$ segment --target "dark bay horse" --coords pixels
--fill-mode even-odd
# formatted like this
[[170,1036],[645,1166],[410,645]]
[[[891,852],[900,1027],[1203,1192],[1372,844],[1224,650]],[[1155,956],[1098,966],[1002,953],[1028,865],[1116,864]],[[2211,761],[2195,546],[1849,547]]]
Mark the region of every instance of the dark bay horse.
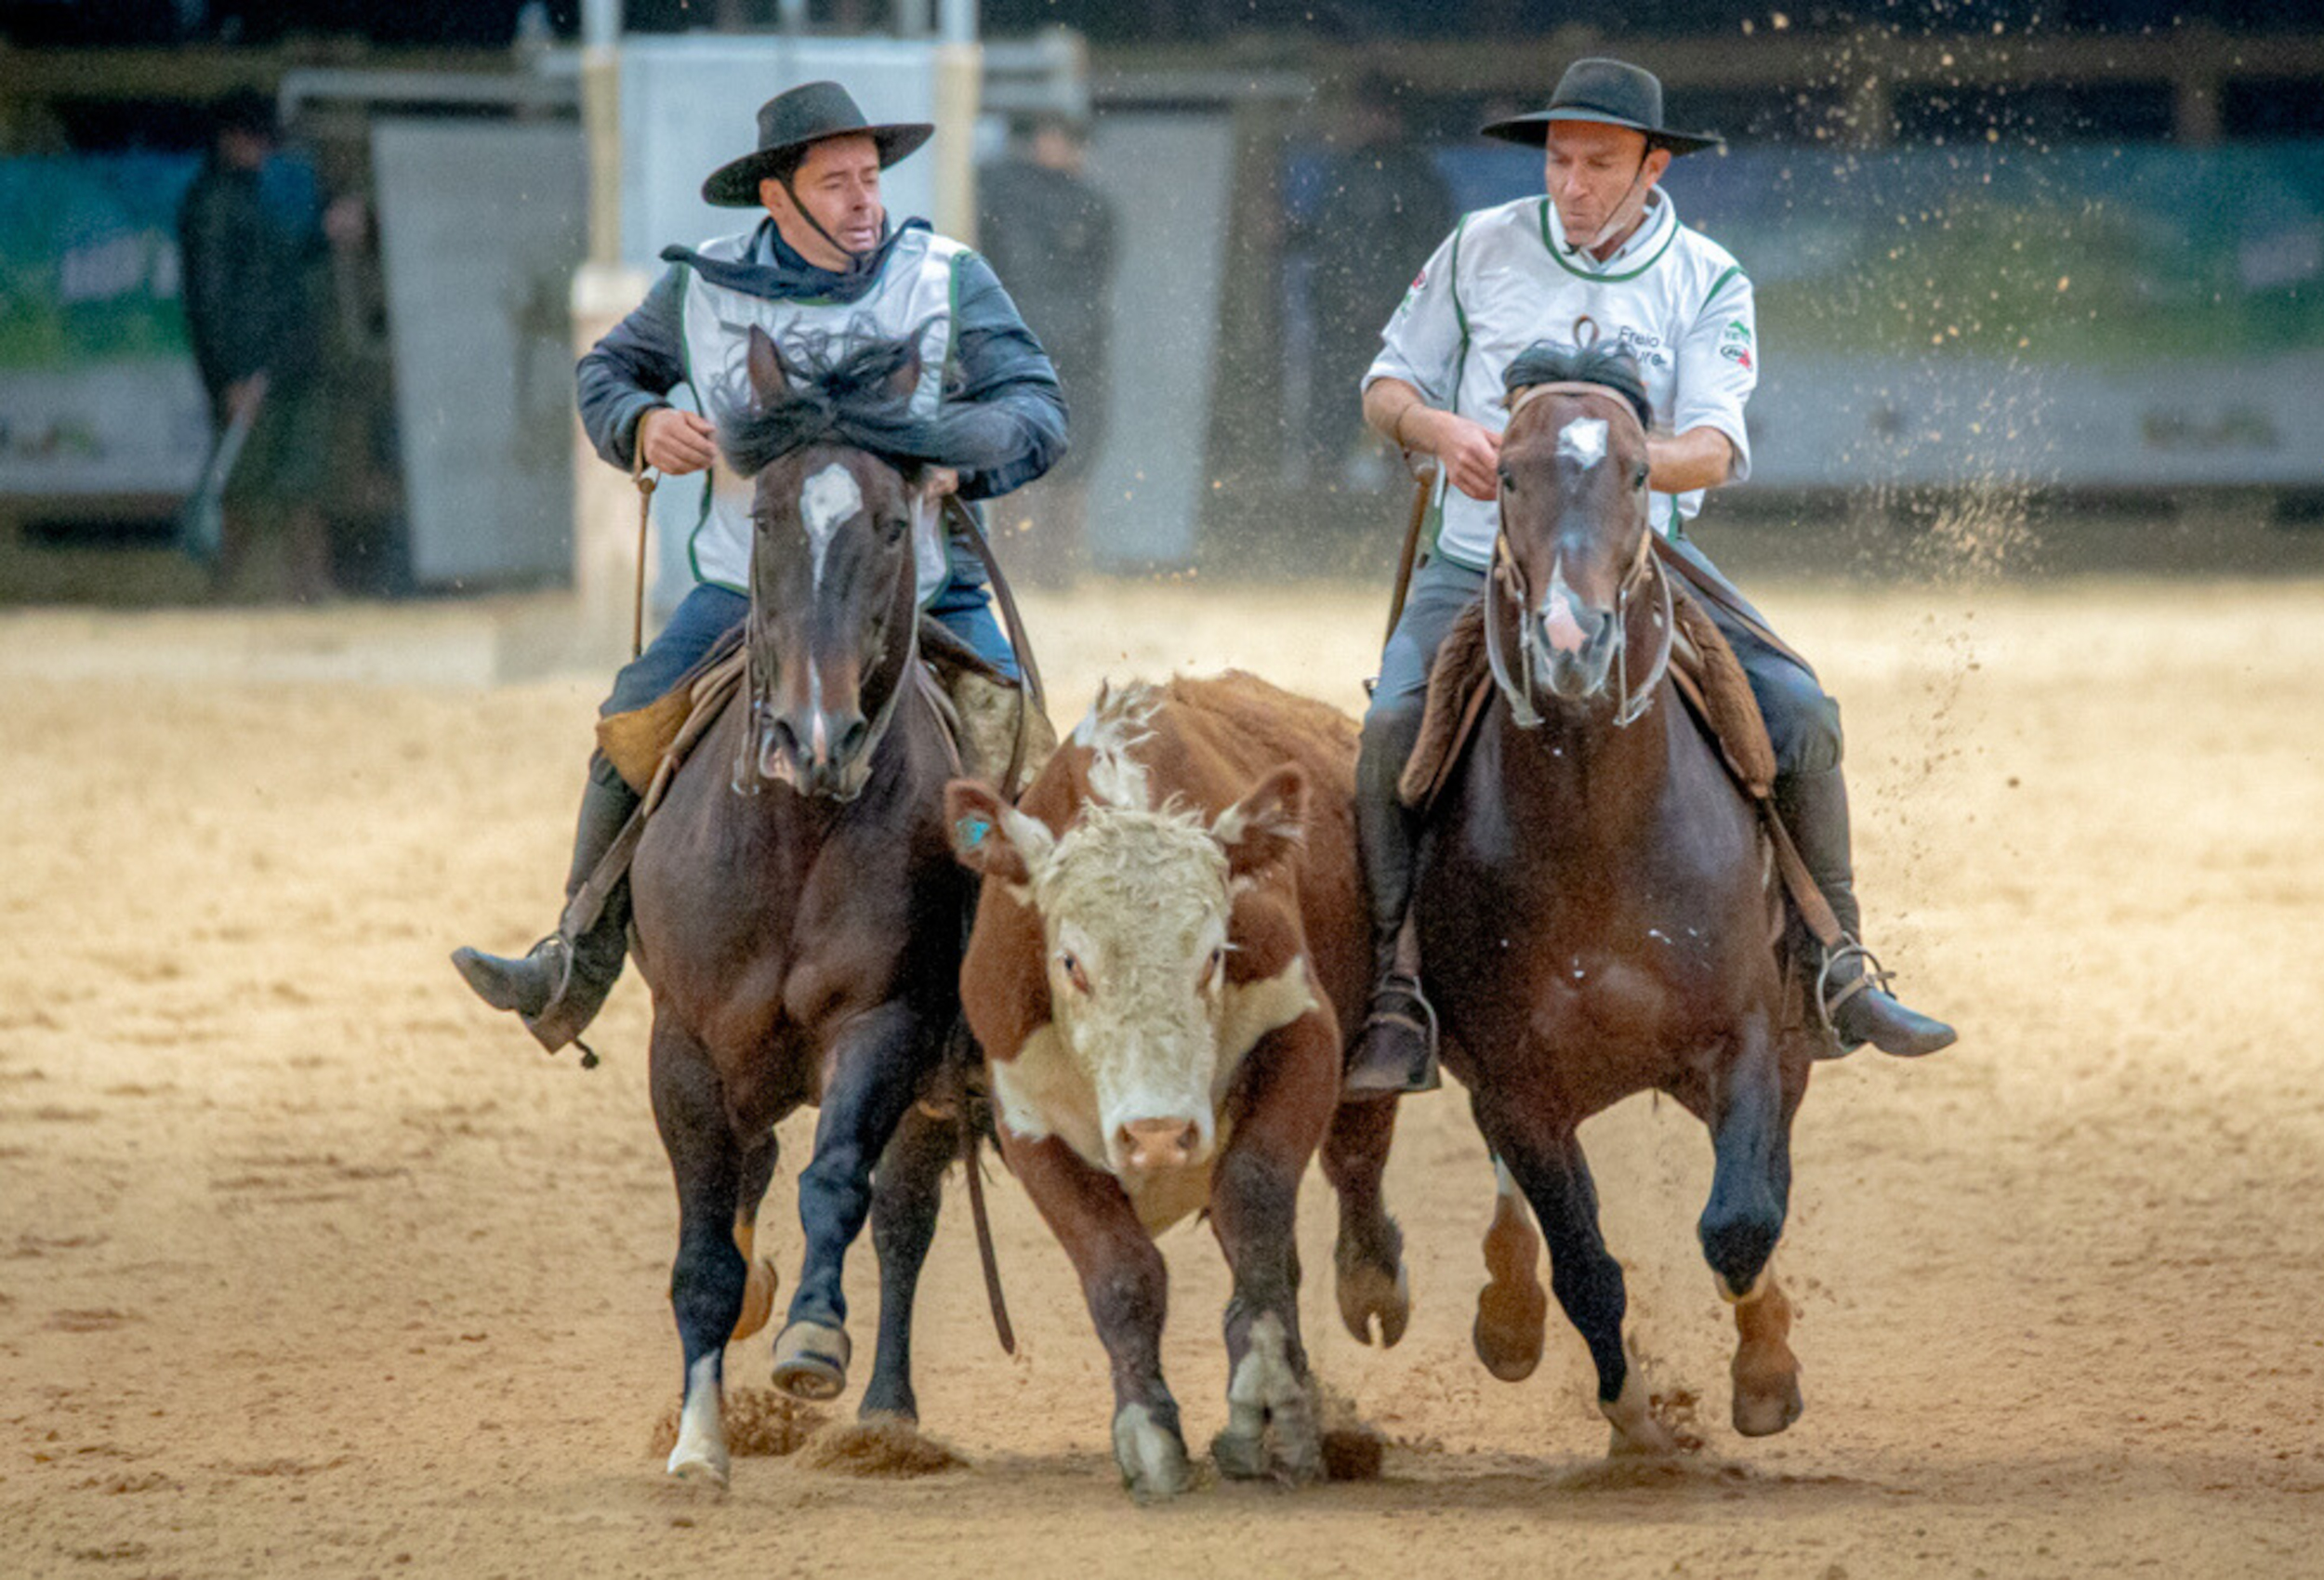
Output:
[[677,773],[636,851],[632,876],[638,959],[653,991],[651,1099],[680,1195],[680,1234],[670,1292],[684,1354],[684,1404],[669,1472],[724,1482],[728,1465],[720,1407],[723,1348],[763,1322],[772,1281],[750,1257],[751,1229],[777,1162],[773,1126],[803,1103],[820,1106],[812,1158],[798,1180],[804,1265],[774,1352],[774,1382],[799,1397],[827,1400],[843,1390],[850,1354],[841,1277],[845,1254],[870,1214],[882,1275],[878,1353],[861,1413],[915,1416],[908,1349],[910,1308],[957,1132],[915,1102],[931,1084],[957,1015],[957,974],[971,890],[943,830],[944,788],[955,763],[937,709],[918,678],[914,515],[928,508],[913,467],[845,441],[850,404],[891,411],[920,371],[907,346],[868,348],[818,379],[799,378],[755,329],[746,363],[757,412],[720,438],[735,472],[754,480],[747,687]]
[[1500,1165],[1503,1185],[1475,1331],[1478,1352],[1498,1376],[1523,1377],[1539,1358],[1543,1336],[1532,1239],[1512,1193],[1529,1203],[1551,1248],[1553,1293],[1590,1347],[1616,1451],[1666,1452],[1672,1444],[1624,1350],[1624,1275],[1604,1243],[1578,1125],[1626,1096],[1650,1088],[1668,1093],[1710,1127],[1716,1167],[1698,1237],[1739,1329],[1732,1419],[1749,1436],[1781,1431],[1801,1411],[1788,1305],[1770,1265],[1788,1212],[1789,1126],[1807,1085],[1808,1045],[1785,1030],[1789,982],[1773,942],[1784,922],[1753,811],[1702,737],[1665,673],[1673,634],[1667,585],[1647,543],[1647,402],[1633,364],[1620,352],[1535,348],[1513,362],[1500,463],[1502,523],[1483,613],[1497,691],[1466,759],[1432,814],[1420,846],[1415,912],[1429,994],[1444,1019],[1447,1064],[1471,1090],[1473,1115]]

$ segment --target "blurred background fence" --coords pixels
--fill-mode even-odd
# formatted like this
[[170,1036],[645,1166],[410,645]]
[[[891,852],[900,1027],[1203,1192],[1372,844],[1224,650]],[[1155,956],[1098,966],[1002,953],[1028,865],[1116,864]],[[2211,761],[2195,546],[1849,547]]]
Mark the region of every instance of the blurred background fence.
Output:
[[[2312,7],[2123,3],[1644,7],[1486,0],[1434,5],[973,0],[591,0],[590,5],[5,1],[0,21],[0,599],[171,602],[201,592],[172,535],[211,437],[181,319],[175,210],[206,145],[208,106],[235,86],[272,95],[287,129],[264,190],[288,214],[359,196],[374,223],[332,257],[329,388],[333,549],[343,585],[383,594],[562,584],[619,515],[621,479],[574,452],[572,352],[644,289],[658,247],[719,227],[691,189],[726,150],[746,147],[756,103],[797,80],[841,75],[878,113],[937,119],[937,149],[896,173],[893,207],[981,240],[1014,290],[1056,354],[1081,420],[1075,481],[997,507],[1004,551],[1125,573],[1209,567],[1278,574],[1376,574],[1393,551],[1402,480],[1355,420],[1354,384],[1387,312],[1456,213],[1540,190],[1536,159],[1473,137],[1484,119],[1538,102],[1571,58],[1603,49],[1643,61],[1665,79],[1672,124],[1724,131],[1729,150],[1676,165],[1667,182],[1682,214],[1739,256],[1758,286],[1764,369],[1751,409],[1756,476],[1714,505],[1739,527],[1843,522],[1896,553],[1793,554],[1826,570],[1910,568],[1913,545],[1979,500],[2073,511],[2098,563],[2324,568],[2324,20]],[[1058,217],[1015,200],[1017,166],[1046,160],[1090,194],[1111,242],[1053,281],[1037,265]],[[664,503],[665,567],[687,506],[676,489]]]

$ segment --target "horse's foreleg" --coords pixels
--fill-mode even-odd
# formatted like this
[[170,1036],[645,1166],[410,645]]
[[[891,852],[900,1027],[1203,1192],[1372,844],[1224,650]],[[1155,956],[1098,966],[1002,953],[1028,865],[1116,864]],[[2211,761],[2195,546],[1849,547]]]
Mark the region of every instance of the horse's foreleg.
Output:
[[852,1023],[828,1054],[812,1157],[799,1179],[799,1208],[805,1242],[799,1284],[775,1346],[773,1382],[793,1396],[822,1402],[844,1391],[850,1353],[842,1278],[846,1253],[862,1230],[871,1205],[871,1175],[933,1057],[928,1028],[910,1006],[891,1001]]
[[1543,1353],[1548,1297],[1539,1282],[1537,1261],[1541,1245],[1519,1187],[1505,1165],[1496,1158],[1494,1167],[1497,1189],[1494,1214],[1483,1244],[1489,1283],[1479,1291],[1472,1344],[1489,1372],[1501,1381],[1518,1382],[1532,1375]]
[[1723,1297],[1734,1304],[1739,1343],[1733,1365],[1732,1424],[1745,1436],[1766,1436],[1787,1429],[1803,1410],[1796,1360],[1787,1342],[1792,1310],[1774,1274],[1772,1258],[1787,1216],[1790,1169],[1789,1151],[1789,1122],[1801,1096],[1798,1088],[1787,1090],[1777,1048],[1762,1022],[1753,1020],[1738,1031],[1736,1048],[1713,1096],[1710,1118],[1715,1152],[1713,1188],[1699,1224],[1700,1239]]
[[1336,1294],[1343,1323],[1359,1342],[1372,1344],[1375,1319],[1381,1348],[1394,1347],[1406,1328],[1411,1306],[1400,1227],[1384,1207],[1383,1173],[1395,1126],[1398,1100],[1393,1095],[1340,1103],[1321,1152],[1322,1171],[1339,1197],[1340,1212],[1335,1253]]
[[1754,1019],[1736,1029],[1735,1048],[1713,1092],[1710,1116],[1715,1157],[1711,1192],[1697,1226],[1706,1258],[1731,1300],[1750,1292],[1780,1237],[1787,1211],[1789,1180],[1789,1131],[1776,1054],[1763,1023]]
[[1589,1349],[1599,1377],[1598,1402],[1613,1429],[1612,1452],[1618,1454],[1669,1454],[1677,1446],[1671,1433],[1651,1414],[1645,1380],[1627,1357],[1621,1334],[1628,1301],[1622,1271],[1603,1242],[1593,1185],[1578,1139],[1571,1127],[1520,1122],[1493,1126],[1479,1113],[1487,1139],[1530,1202],[1552,1256],[1552,1290]]
[[918,1422],[917,1402],[912,1384],[910,1343],[916,1286],[938,1221],[944,1173],[959,1150],[958,1139],[966,1115],[936,1116],[916,1102],[896,1128],[875,1171],[870,1224],[880,1273],[878,1328],[874,1366],[859,1406],[859,1416],[891,1415]]
[[1318,1411],[1299,1325],[1297,1300],[1301,1273],[1295,1233],[1297,1192],[1301,1175],[1335,1115],[1340,1064],[1337,1031],[1327,1015],[1310,1013],[1268,1034],[1247,1055],[1237,1121],[1214,1169],[1210,1195],[1211,1226],[1233,1272],[1234,1289],[1223,1320],[1229,1367],[1229,1421],[1212,1441],[1213,1458],[1224,1475],[1249,1478],[1273,1473],[1295,1484],[1321,1480],[1323,1470]]
[[720,1082],[705,1049],[692,1037],[657,1015],[650,1054],[650,1084],[655,1122],[671,1165],[680,1204],[680,1234],[669,1292],[684,1357],[683,1399],[678,1440],[666,1467],[670,1475],[726,1485],[729,1462],[721,1417],[722,1351],[744,1310],[748,1265],[735,1240],[745,1157],[729,1120]]
[[1169,1499],[1189,1489],[1193,1479],[1177,1405],[1163,1378],[1158,1350],[1167,1310],[1167,1269],[1116,1178],[1089,1166],[1057,1137],[1027,1142],[1002,1126],[1006,1161],[1074,1263],[1095,1329],[1109,1356],[1115,1396],[1112,1439],[1115,1455],[1126,1487],[1141,1504]]

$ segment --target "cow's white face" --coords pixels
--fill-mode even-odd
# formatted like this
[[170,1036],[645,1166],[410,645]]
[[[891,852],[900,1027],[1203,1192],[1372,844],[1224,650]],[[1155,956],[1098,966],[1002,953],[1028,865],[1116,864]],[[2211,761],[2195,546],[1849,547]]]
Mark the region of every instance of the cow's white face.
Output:
[[1092,806],[1030,876],[1034,902],[1043,923],[1052,1020],[1073,1060],[1094,1089],[1108,1163],[1117,1173],[1134,1174],[1204,1164],[1215,1142],[1230,895],[1227,853],[1209,827],[1191,816]]
[[1063,836],[999,801],[986,785],[961,780],[947,794],[956,849],[966,862],[1002,883],[1040,916],[1052,1034],[1094,1098],[1095,1137],[1108,1168],[1127,1178],[1200,1167],[1218,1143],[1218,1106],[1241,1058],[1258,1034],[1285,1017],[1274,1000],[1289,996],[1305,1005],[1304,961],[1295,962],[1297,981],[1270,986],[1267,1005],[1242,1004],[1227,981],[1231,915],[1236,888],[1287,853],[1301,836],[1306,785],[1296,768],[1276,770],[1212,821],[1179,808],[1128,808],[1090,800]]

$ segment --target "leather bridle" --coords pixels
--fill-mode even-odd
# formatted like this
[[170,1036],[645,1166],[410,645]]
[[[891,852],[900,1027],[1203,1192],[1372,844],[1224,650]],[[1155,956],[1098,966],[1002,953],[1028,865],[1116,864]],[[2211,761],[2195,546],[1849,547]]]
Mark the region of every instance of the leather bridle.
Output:
[[[1618,586],[1614,614],[1618,703],[1613,723],[1625,729],[1645,714],[1669,666],[1675,636],[1671,586],[1658,557],[1652,553],[1653,529],[1650,522],[1642,529],[1637,553]],[[1505,647],[1503,600],[1513,598],[1519,610],[1531,612],[1533,602],[1508,541],[1508,519],[1505,502],[1485,591],[1484,629],[1488,667],[1516,725],[1526,730],[1539,727],[1545,717],[1534,699],[1532,665],[1522,655],[1513,667]],[[1627,616],[1633,594],[1651,580],[1659,601],[1653,616],[1659,633],[1653,660],[1640,684],[1633,690],[1629,677]],[[1522,387],[1509,395],[1509,425],[1534,401],[1550,394],[1590,396],[1612,402],[1623,426],[1635,432],[1643,449],[1645,432],[1628,399],[1606,386],[1580,381],[1552,381]]]
[[[917,559],[907,536],[905,552],[900,557],[885,627],[888,639],[880,657],[858,682],[858,698],[884,678],[888,687],[861,743],[849,760],[868,759],[887,734],[918,657],[918,627]],[[762,691],[757,683],[761,658],[754,633],[762,628],[756,563],[750,580],[751,605],[746,640],[745,696],[747,700],[746,722],[731,784],[736,795],[755,796],[762,783],[758,767]],[[852,792],[822,791],[812,793],[841,803],[852,799],[868,781],[867,777]],[[899,622],[905,634],[900,644],[894,636]],[[758,539],[755,528],[753,553],[755,561]],[[792,784],[802,796],[811,793]],[[777,777],[788,783],[788,774]]]

